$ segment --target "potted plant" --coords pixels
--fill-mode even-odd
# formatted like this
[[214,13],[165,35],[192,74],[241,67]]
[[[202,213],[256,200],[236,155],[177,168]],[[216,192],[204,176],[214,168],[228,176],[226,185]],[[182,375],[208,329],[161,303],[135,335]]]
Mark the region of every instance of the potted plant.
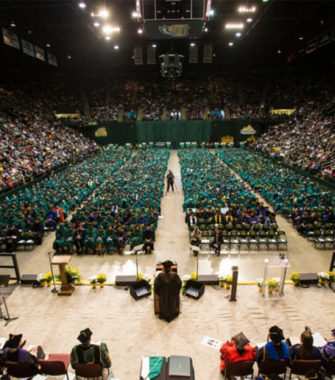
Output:
[[291,281],[295,283],[294,284],[295,286],[299,286],[300,284],[300,274],[297,272],[292,272],[291,277]]
[[255,281],[257,282],[258,291],[261,292],[262,292],[263,282],[263,278],[259,278]]
[[51,272],[47,272],[45,275],[45,280],[47,284],[48,288],[50,285],[52,280],[52,276]]
[[191,274],[191,280],[197,281],[198,279],[198,277],[197,273],[193,272]]
[[268,294],[271,295],[275,290],[278,286],[277,280],[273,278],[267,281],[268,289]]
[[97,278],[97,282],[99,283],[101,288],[103,288],[105,283],[107,279],[106,274],[102,273],[101,273],[99,274],[98,274]]
[[226,285],[226,289],[227,289],[229,290],[232,283],[232,277],[231,275],[227,275],[225,278],[225,280],[224,280]]
[[88,280],[89,280],[90,284],[92,285],[92,289],[96,289],[96,288],[98,281],[97,276],[95,275],[91,275],[93,276],[90,276]]
[[328,271],[327,273],[329,277],[329,283],[330,283],[334,282],[335,278],[335,273],[331,271]]
[[[65,270],[65,275],[66,273],[68,283],[71,284],[75,284],[75,282],[80,281],[81,277],[79,270],[76,268],[74,268],[69,265],[68,265]],[[60,280],[60,275],[59,272],[56,276],[57,280]]]
[[326,272],[320,272],[319,274],[318,272],[319,282],[322,285],[327,285],[329,282],[330,277],[328,273]]
[[45,274],[44,273],[40,273],[40,275],[39,273],[37,277],[37,281],[39,285],[39,286],[43,287],[45,286],[47,282],[45,276]]

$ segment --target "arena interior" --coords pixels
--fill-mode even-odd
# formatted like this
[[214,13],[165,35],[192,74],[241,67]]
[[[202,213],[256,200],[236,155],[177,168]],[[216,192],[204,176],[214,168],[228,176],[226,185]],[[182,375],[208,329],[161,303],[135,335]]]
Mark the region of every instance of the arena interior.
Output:
[[[112,362],[109,377],[121,380],[141,379],[142,357],[191,356],[195,374],[185,378],[160,374],[144,378],[215,380],[225,378],[220,369],[220,347],[241,331],[255,348],[267,341],[270,326],[279,326],[294,345],[307,326],[325,339],[318,347],[335,338],[334,296],[335,246],[335,73],[335,9],[333,1],[251,0],[52,0],[4,0],[0,2],[1,41],[0,46],[0,274],[1,293],[0,350],[10,334],[22,334],[27,346],[40,345],[46,354],[70,354],[80,332],[88,327],[93,333],[92,342],[105,342]],[[173,261],[182,282],[178,315],[170,323],[158,317],[154,284],[160,262]],[[331,378],[334,374],[323,360],[315,378]],[[144,281],[149,294],[136,300],[131,291]],[[62,284],[56,261],[67,262],[65,278],[73,284]],[[205,292],[198,298],[184,294],[191,285]],[[291,357],[281,378],[295,376]],[[259,365],[254,358],[253,373],[246,378],[257,377]],[[32,377],[51,378],[40,369]],[[75,379],[75,369],[68,365],[68,376]],[[8,370],[2,359],[2,378]],[[169,170],[174,176],[168,190]]]

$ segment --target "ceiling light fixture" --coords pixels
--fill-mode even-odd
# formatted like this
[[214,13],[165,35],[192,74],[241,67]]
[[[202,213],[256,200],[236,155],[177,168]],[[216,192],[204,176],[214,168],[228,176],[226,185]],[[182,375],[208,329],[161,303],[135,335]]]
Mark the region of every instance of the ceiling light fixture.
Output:
[[69,54],[67,57],[67,59],[71,59],[73,57]]
[[94,26],[97,27],[101,26],[100,25],[100,24],[97,20],[95,23],[94,21]]
[[299,40],[303,40],[305,38],[303,36],[299,36]]
[[106,37],[105,35],[105,39],[109,41],[111,38],[108,34]]
[[191,42],[190,45],[192,47],[194,47],[196,44],[193,42]]
[[208,28],[206,26],[204,29],[204,32],[208,33],[206,32],[208,32]]
[[241,37],[242,33],[240,32],[238,32],[234,35],[237,37]]
[[135,11],[133,11],[132,14],[132,18],[138,18],[138,13]]
[[241,13],[254,13],[256,12],[256,8],[255,6],[249,7],[244,6],[240,6],[239,8],[238,6],[238,12]]
[[85,9],[86,7],[86,3],[82,2],[81,1],[78,5],[81,9]]
[[109,11],[107,9],[103,8],[101,9],[100,9],[97,15],[97,16],[101,18],[106,19],[109,17]]
[[117,33],[120,32],[120,28],[119,27],[115,27],[110,25],[104,25],[102,29],[102,30],[105,35],[109,35],[113,33]]
[[152,44],[152,47],[155,48],[158,46],[156,44]]
[[48,48],[52,46],[51,45],[48,41],[46,44],[46,48],[47,46]]
[[15,27],[16,25],[14,21],[11,21],[10,25],[11,27]]
[[234,44],[233,42],[229,42],[229,44],[227,44],[231,47],[235,45]]
[[143,29],[141,28],[140,27],[137,31],[138,34],[143,34]]
[[119,49],[119,45],[114,45],[114,49],[117,50]]
[[242,23],[226,23],[225,25],[225,29],[232,30],[240,30],[244,28],[244,24]]
[[251,22],[254,20],[251,18],[247,18],[246,22],[250,23]]

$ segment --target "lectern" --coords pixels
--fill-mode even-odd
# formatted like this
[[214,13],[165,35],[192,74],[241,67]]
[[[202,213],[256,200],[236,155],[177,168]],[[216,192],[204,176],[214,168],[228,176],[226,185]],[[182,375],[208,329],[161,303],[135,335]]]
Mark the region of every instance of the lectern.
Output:
[[70,262],[71,258],[71,256],[61,256],[55,255],[52,259],[51,264],[54,265],[58,265],[59,267],[60,276],[61,282],[61,287],[57,294],[60,296],[69,296],[73,293],[74,289],[74,288],[71,283],[69,283],[67,278],[66,271],[66,265]]

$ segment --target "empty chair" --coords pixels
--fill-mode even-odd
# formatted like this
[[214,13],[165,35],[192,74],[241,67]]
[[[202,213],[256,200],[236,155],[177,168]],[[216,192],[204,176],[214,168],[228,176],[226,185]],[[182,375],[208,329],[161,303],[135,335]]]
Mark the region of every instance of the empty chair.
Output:
[[99,364],[85,364],[77,363],[75,367],[75,371],[76,377],[89,378],[98,378],[102,377],[103,371],[102,366]]
[[39,363],[41,367],[41,372],[46,375],[55,376],[66,375],[67,379],[69,379],[67,371],[70,363],[70,355],[68,354],[50,354],[48,359],[44,360],[39,360]]
[[259,375],[261,374],[269,376],[270,375],[275,374],[277,375],[282,374],[286,374],[286,367],[287,363],[286,360],[264,360],[266,361],[261,361],[258,363],[259,371]]
[[238,362],[234,362],[236,363],[228,362],[225,371],[225,378],[231,379],[233,377],[242,377],[250,375],[253,377],[253,369],[254,361],[242,361]]
[[290,375],[290,379],[292,374],[304,376],[309,372],[314,371],[318,371],[321,367],[322,363],[321,360],[303,360],[299,359],[295,361],[294,361],[292,365],[289,367],[291,368]]

